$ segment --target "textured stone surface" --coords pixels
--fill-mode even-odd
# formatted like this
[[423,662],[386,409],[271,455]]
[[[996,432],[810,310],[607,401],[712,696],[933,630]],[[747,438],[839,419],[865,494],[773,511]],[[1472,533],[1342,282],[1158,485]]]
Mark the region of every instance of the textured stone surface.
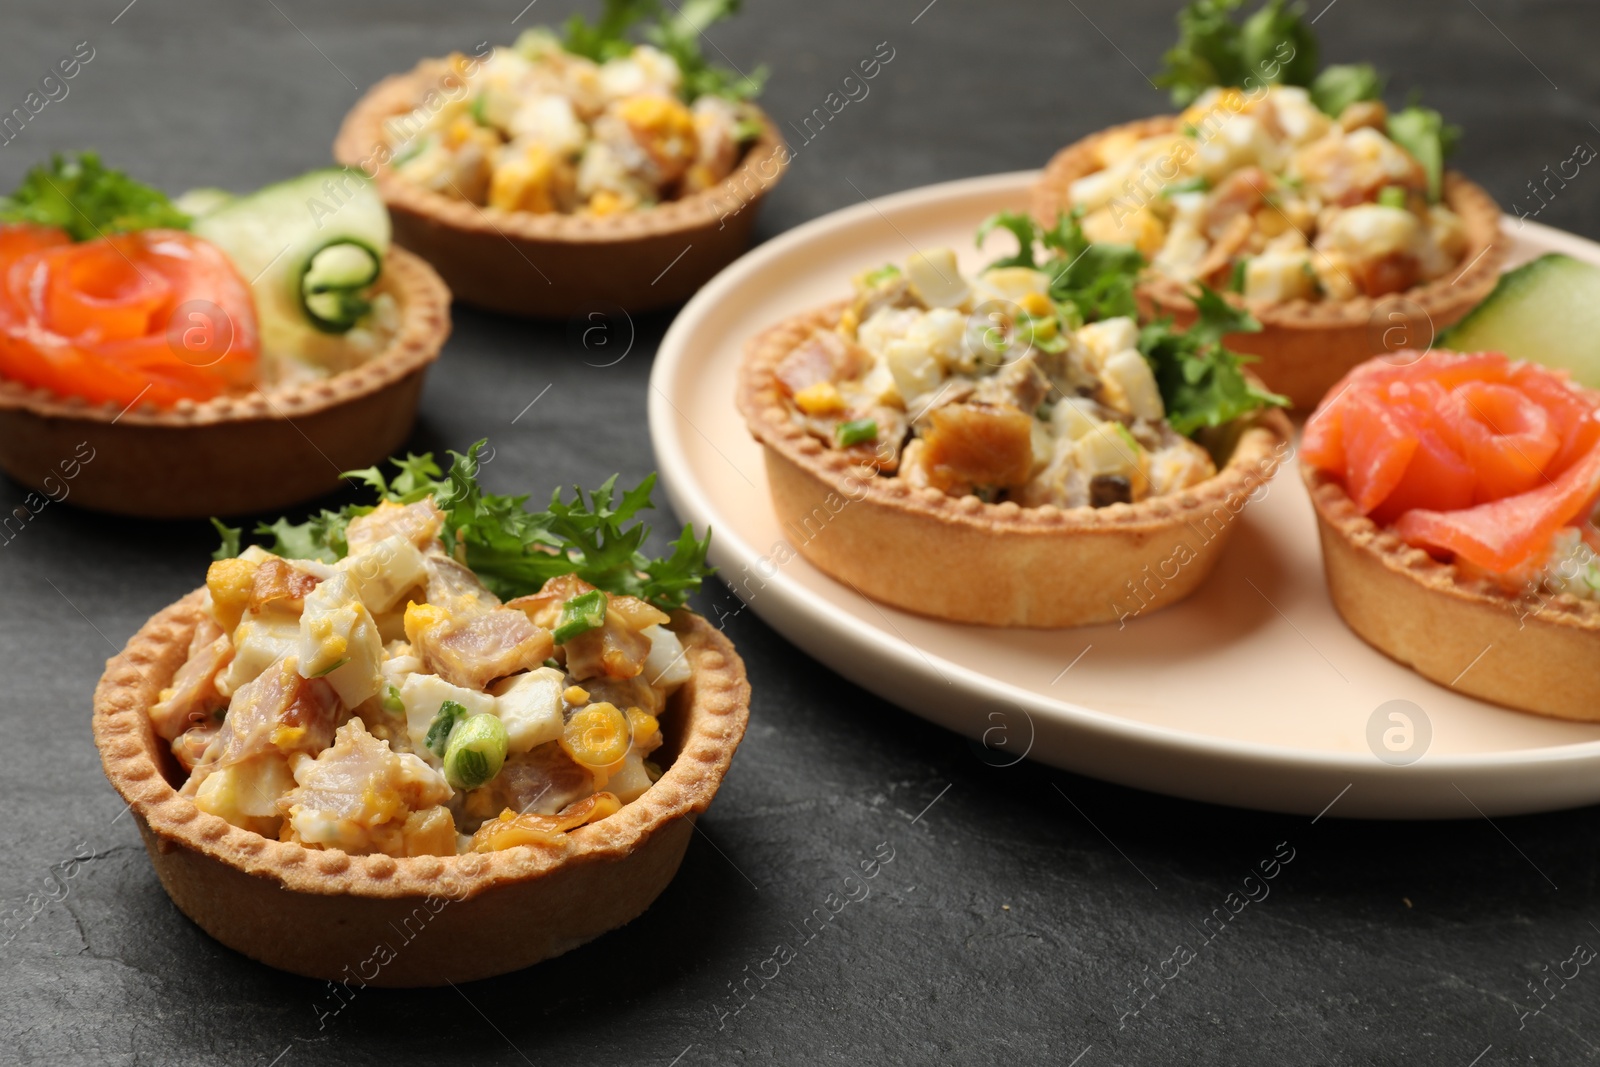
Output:
[[[728,622],[757,688],[750,735],[676,882],[642,920],[565,958],[508,978],[431,992],[362,992],[336,1016],[323,986],[263,969],[208,939],[170,906],[100,770],[87,726],[90,692],[104,660],[147,616],[197,584],[214,539],[206,526],[116,522],[52,504],[0,551],[0,785],[6,818],[0,832],[0,1061],[44,1064],[799,1063],[1012,1062],[1178,1064],[1593,1062],[1600,1039],[1600,978],[1587,966],[1519,1029],[1529,988],[1586,941],[1599,946],[1594,810],[1488,822],[1360,824],[1259,815],[1163,799],[1032,766],[988,767],[966,743],[867,695],[791,649],[748,611]],[[110,24],[122,4],[14,0],[0,17],[0,111],[10,111],[54,61],[88,38],[96,58],[0,155],[0,188],[47,152],[87,146],[158,184],[248,187],[324,163],[340,116],[364,86],[423,55],[508,37],[521,2],[210,3],[140,0]],[[1164,106],[1134,66],[1153,73],[1170,35],[1170,3],[996,3],[927,1],[754,3],[743,19],[712,34],[740,65],[769,60],[771,113],[798,122],[881,40],[897,51],[885,75],[803,149],[760,223],[763,237],[859,199],[926,182],[1037,165],[1068,139]],[[1372,58],[1468,129],[1459,163],[1507,204],[1580,141],[1600,143],[1594,7],[1582,1],[1375,4],[1342,0],[1318,22],[1330,59]],[[460,448],[485,435],[497,449],[486,478],[501,491],[642,475],[652,466],[644,422],[647,373],[667,317],[642,319],[626,359],[584,350],[567,330],[459,311],[456,333],[429,384],[413,448]],[[1210,942],[1201,925],[1259,862],[1292,849],[1293,861]],[[895,856],[812,941],[799,928],[883,842]],[[1540,219],[1600,237],[1596,177],[1585,170]],[[762,971],[780,942],[794,954],[738,1013],[731,985]],[[1163,969],[1172,977],[1137,1017],[1129,986]],[[564,18],[568,4],[541,0],[517,24]],[[0,482],[0,506],[15,507],[22,492]],[[732,605],[718,588],[700,606]],[[1182,944],[1195,958],[1164,965]]]

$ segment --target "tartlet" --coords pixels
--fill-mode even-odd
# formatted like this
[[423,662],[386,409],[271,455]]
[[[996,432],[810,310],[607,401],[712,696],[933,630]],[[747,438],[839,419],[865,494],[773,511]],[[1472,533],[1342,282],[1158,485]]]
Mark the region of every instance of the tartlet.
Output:
[[178,908],[219,941],[270,966],[311,977],[381,986],[432,986],[498,975],[568,951],[639,916],[671,881],[689,843],[696,815],[708,807],[745,729],[750,694],[742,663],[725,637],[702,618],[682,611],[672,621],[694,670],[666,721],[664,750],[673,760],[646,794],[600,822],[570,832],[570,847],[561,854],[522,846],[495,853],[437,857],[350,856],[339,850],[272,841],[201,811],[169,780],[175,766],[153,735],[147,711],[187,656],[191,635],[203,611],[204,590],[198,590],[153,616],[109,663],[95,693],[93,727],[105,772],[132,812],[159,878]]
[[[1500,210],[1486,191],[1454,171],[1443,175],[1442,201],[1460,217],[1467,238],[1460,269],[1424,284],[1385,296],[1313,301],[1300,299],[1249,308],[1265,329],[1258,333],[1228,335],[1228,347],[1260,358],[1252,368],[1270,388],[1289,397],[1296,408],[1313,408],[1331,386],[1355,365],[1386,351],[1415,346],[1462,317],[1492,289],[1498,276]],[[1100,169],[1099,148],[1112,138],[1145,138],[1178,131],[1182,118],[1169,115],[1135,121],[1092,134],[1058,152],[1049,162],[1033,192],[1032,211],[1047,222],[1072,208],[1067,190],[1072,183]],[[1181,326],[1194,319],[1195,311],[1182,283],[1152,273],[1139,286],[1140,301],[1149,315],[1172,315]]]
[[1283,414],[1269,410],[1238,420],[1223,448],[1227,458],[1216,476],[1172,495],[1098,508],[1023,507],[1012,501],[996,504],[882,477],[847,454],[828,447],[796,424],[775,374],[778,363],[817,331],[838,325],[844,304],[797,315],[751,340],[740,373],[736,400],[755,438],[762,443],[772,500],[779,520],[807,560],[869,597],[922,615],[992,626],[1058,628],[1121,620],[1177,602],[1194,591],[1212,570],[1245,504],[1276,472],[1292,432]]
[[391,164],[375,162],[387,156],[385,122],[414,109],[451,71],[445,60],[424,60],[411,72],[390,76],[373,87],[347,115],[333,146],[334,157],[345,165],[362,168],[373,178],[390,210],[397,241],[432,263],[462,302],[510,314],[548,318],[568,317],[586,308],[614,304],[631,313],[666,307],[685,299],[745,250],[760,202],[785,172],[791,152],[767,116],[732,173],[712,187],[652,207],[598,217],[500,210],[434,192],[397,174]]
[[259,528],[273,545],[241,547],[243,531],[226,527],[204,586],[151,618],[108,665],[95,694],[94,733],[107,776],[133,811],[158,875],[177,906],[220,941],[267,964],[309,976],[382,985],[436,985],[505,973],[571,949],[637,917],[669,883],[684,855],[696,815],[709,805],[745,730],[750,694],[742,663],[725,636],[682,606],[704,578],[706,546],[687,526],[667,559],[617,553],[617,544],[638,544],[650,531],[628,521],[649,502],[653,476],[611,505],[614,482],[530,513],[523,497],[496,496],[478,486],[481,441],[443,476],[430,455],[406,457],[392,481],[375,468],[359,473],[378,501]]
[[1517,709],[1568,719],[1600,721],[1600,556],[1596,556],[1596,497],[1600,495],[1600,393],[1573,384],[1564,372],[1487,353],[1428,351],[1394,363],[1376,359],[1353,370],[1308,420],[1300,445],[1302,474],[1314,501],[1331,600],[1353,630],[1376,648],[1443,686]]
[[[150,518],[192,518],[278,509],[325,493],[339,485],[341,472],[371,464],[392,453],[411,431],[426,370],[437,357],[450,329],[450,292],[427,263],[403,249],[389,249],[378,290],[393,295],[401,322],[387,349],[361,365],[328,378],[202,401],[181,401],[172,407],[99,405],[0,378],[0,467],[20,483],[51,497],[101,511]],[[63,464],[86,444],[92,451],[67,479]]]
[[1315,506],[1326,575],[1333,602],[1349,626],[1370,645],[1440,685],[1509,707],[1578,721],[1600,721],[1600,603],[1560,594],[1533,611],[1527,602],[1490,581],[1464,576],[1458,568],[1406,543],[1359,512],[1343,486],[1319,470],[1302,469]]

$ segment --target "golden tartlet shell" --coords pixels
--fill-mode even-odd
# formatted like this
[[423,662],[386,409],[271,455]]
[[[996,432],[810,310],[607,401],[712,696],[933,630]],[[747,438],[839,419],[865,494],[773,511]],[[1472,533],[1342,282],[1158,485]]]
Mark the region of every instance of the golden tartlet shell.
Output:
[[[1299,299],[1271,305],[1246,305],[1264,327],[1260,333],[1229,334],[1225,341],[1231,349],[1260,357],[1251,369],[1272,389],[1289,397],[1297,409],[1311,410],[1347,371],[1376,355],[1404,348],[1426,348],[1434,335],[1461,318],[1491,291],[1499,275],[1500,209],[1485,190],[1453,171],[1444,178],[1443,201],[1462,218],[1468,245],[1457,269],[1441,278],[1395,294],[1377,298],[1362,296],[1343,301]],[[1056,153],[1033,190],[1032,211],[1037,218],[1053,223],[1058,213],[1070,210],[1070,183],[1101,169],[1097,152],[1104,139],[1129,134],[1142,138],[1173,132],[1181,120],[1176,116],[1159,116],[1122,125],[1093,134]],[[1172,316],[1181,327],[1196,318],[1187,285],[1151,272],[1137,288],[1146,315]]]
[[[0,467],[15,480],[52,498],[107,513],[176,520],[279,510],[329,492],[340,483],[340,472],[372,465],[391,455],[411,431],[427,367],[436,359],[450,331],[449,291],[424,261],[398,248],[389,250],[378,289],[394,296],[402,321],[389,346],[358,367],[321,380],[197,402],[185,400],[171,407],[98,405],[0,378]],[[85,444],[94,451],[69,477],[64,473]]]
[[273,841],[202,812],[169,781],[166,772],[175,766],[150,726],[148,710],[186,658],[190,637],[203,610],[204,590],[198,590],[153,616],[108,664],[94,695],[93,732],[108,779],[130,806],[159,879],[179,909],[220,942],[268,965],[310,977],[396,987],[445,985],[506,973],[573,949],[641,915],[673,878],[691,838],[694,817],[709,806],[745,730],[750,692],[742,662],[726,638],[698,615],[676,612],[673,626],[685,645],[693,676],[675,693],[663,720],[665,773],[646,793],[608,818],[570,832],[564,851],[522,846],[494,853],[439,857],[361,856]]
[[786,541],[821,570],[872,598],[915,613],[954,621],[1006,627],[1061,628],[1107,622],[1156,610],[1189,596],[1212,570],[1248,498],[1270,479],[1287,452],[1291,428],[1281,412],[1267,411],[1243,422],[1223,470],[1204,483],[1168,496],[1102,508],[1021,507],[1013,502],[992,504],[878,476],[810,435],[796,424],[774,372],[779,362],[816,329],[837,325],[842,304],[793,317],[751,339],[741,366],[736,400],[753,436],[763,445],[772,500]]
[[1441,685],[1478,698],[1520,710],[1571,720],[1600,721],[1600,604],[1567,595],[1514,596],[1490,582],[1463,578],[1453,565],[1438,561],[1361,514],[1341,484],[1322,471],[1301,467],[1316,510],[1326,575],[1333,603],[1354,632],[1378,650]]
[[432,263],[462,302],[506,313],[541,318],[562,318],[614,304],[633,314],[681,303],[745,250],[760,201],[782,176],[791,154],[775,127],[763,116],[763,130],[730,176],[712,188],[650,208],[601,217],[504,211],[428,190],[396,173],[388,163],[384,121],[414,109],[450,73],[442,60],[429,59],[410,72],[390,76],[373,87],[347,115],[334,144],[335,159],[372,177],[390,210],[396,240]]

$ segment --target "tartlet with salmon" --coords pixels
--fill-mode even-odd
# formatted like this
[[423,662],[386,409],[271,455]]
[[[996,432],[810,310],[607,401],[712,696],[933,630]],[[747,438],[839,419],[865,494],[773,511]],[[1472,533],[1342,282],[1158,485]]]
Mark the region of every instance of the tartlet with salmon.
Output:
[[1130,246],[1093,244],[1068,219],[1045,231],[1020,214],[1001,214],[979,228],[978,244],[1000,226],[1016,235],[1019,251],[974,273],[963,272],[953,251],[937,249],[858,276],[853,299],[792,318],[752,339],[741,367],[737,404],[764,451],[774,507],[792,545],[817,567],[867,596],[923,615],[995,626],[1064,627],[1123,619],[1172,604],[1192,592],[1210,572],[1249,497],[1271,477],[1288,446],[1289,426],[1272,408],[1283,400],[1263,390],[1219,339],[1252,323],[1210,291],[1201,291],[1202,325],[1183,333],[1166,321],[1138,325],[1132,287],[1143,258]]
[[168,519],[242,513],[296,503],[335,488],[342,470],[382,459],[410,433],[424,374],[449,334],[448,291],[427,263],[390,245],[388,217],[369,182],[345,170],[320,170],[243,196],[201,189],[175,201],[84,154],[33,169],[14,195],[0,199],[0,468],[48,497],[106,511]]
[[338,161],[373,176],[393,216],[397,240],[435,265],[460,300],[495,310],[544,317],[566,316],[601,301],[639,312],[682,301],[744,249],[760,201],[787,165],[788,151],[776,129],[752,100],[762,89],[764,69],[747,74],[708,63],[700,52],[706,26],[737,11],[739,0],[719,0],[667,10],[652,2],[607,0],[595,25],[575,15],[560,34],[544,28],[526,30],[514,44],[429,60],[377,84],[347,116],[333,148]]
[[1565,372],[1489,353],[1407,352],[1359,366],[1335,387],[1306,425],[1301,448],[1303,472],[1315,505],[1329,586],[1334,603],[1352,629],[1375,647],[1440,684],[1505,706],[1562,718],[1600,721],[1600,534],[1596,528],[1600,480],[1600,392],[1574,384]]
[[640,915],[670,881],[743,733],[750,695],[741,662],[724,636],[682,605],[703,577],[706,542],[686,528],[667,559],[647,559],[636,548],[648,531],[627,523],[649,502],[652,480],[614,497],[614,481],[569,502],[558,491],[543,513],[478,489],[476,447],[444,477],[428,456],[408,458],[390,480],[375,470],[352,473],[377,489],[378,503],[258,528],[271,542],[240,549],[240,531],[230,528],[203,587],[155,616],[109,664],[96,694],[94,730],[108,777],[132,809],[160,879],[178,907],[221,942],[279,969],[336,980],[383,945],[391,949],[367,984],[410,986],[465,981],[514,970],[575,947]]
[[[1308,410],[1353,366],[1384,351],[1427,345],[1490,292],[1498,275],[1500,209],[1483,189],[1443,165],[1459,133],[1435,111],[1414,104],[1392,112],[1381,99],[1382,80],[1365,64],[1317,68],[1315,42],[1294,13],[1271,1],[1241,27],[1213,19],[1200,31],[1192,5],[1179,20],[1187,36],[1169,57],[1168,82],[1185,111],[1110,128],[1080,141],[1055,155],[1035,189],[1033,208],[1044,221],[1061,212],[1081,212],[1086,233],[1097,240],[1134,242],[1151,260],[1139,293],[1150,314],[1171,314],[1182,324],[1195,315],[1187,292],[1197,280],[1227,291],[1263,325],[1261,332],[1229,337],[1229,345],[1260,357],[1256,372],[1273,388]],[[1221,53],[1235,60],[1226,71],[1195,57]]]

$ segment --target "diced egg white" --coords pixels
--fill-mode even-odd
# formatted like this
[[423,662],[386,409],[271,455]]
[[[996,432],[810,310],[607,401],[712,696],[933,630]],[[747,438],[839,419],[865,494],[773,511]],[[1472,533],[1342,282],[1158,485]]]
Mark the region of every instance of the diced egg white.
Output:
[[1112,354],[1102,365],[1102,382],[1110,399],[1117,401],[1113,405],[1139,418],[1155,421],[1164,417],[1164,405],[1149,362],[1136,349],[1128,348]]
[[971,296],[971,288],[959,269],[954,251],[947,249],[936,249],[926,253],[916,252],[907,260],[906,277],[927,307],[934,308],[954,308],[964,303]]
[[1315,294],[1315,276],[1307,253],[1269,250],[1246,261],[1243,294],[1246,299],[1279,302],[1300,298],[1309,298]]
[[539,745],[556,740],[561,736],[563,725],[563,693],[566,687],[565,677],[561,671],[546,666],[501,681],[494,688],[493,708],[507,730],[508,750],[513,753],[526,752]]
[[401,701],[404,706],[408,732],[415,750],[420,753],[426,751],[426,737],[429,728],[444,702],[448,700],[458,703],[471,715],[488,713],[493,714],[496,710],[494,696],[453,685],[434,675],[412,674],[406,678],[399,691]]
[[427,575],[421,553],[409,539],[400,535],[394,535],[369,545],[360,554],[347,558],[341,565],[354,587],[356,594],[369,612],[376,614],[392,609],[407,591],[426,581]]
[[358,597],[355,584],[347,572],[340,571],[321,583],[305,599],[300,621],[298,652],[299,671],[304,678],[325,677],[347,707],[353,708],[378,693],[382,685],[380,666],[383,659],[383,644],[378,629],[366,607]]
[[644,679],[653,686],[660,686],[670,691],[688,680],[692,671],[681,642],[675,633],[656,623],[640,632],[651,640],[651,647],[642,672]]
[[284,656],[294,653],[299,640],[300,622],[297,616],[276,612],[259,613],[249,612],[243,617],[233,635],[234,655],[228,666],[216,679],[216,686],[220,695],[228,699],[239,688],[251,682],[269,666]]

